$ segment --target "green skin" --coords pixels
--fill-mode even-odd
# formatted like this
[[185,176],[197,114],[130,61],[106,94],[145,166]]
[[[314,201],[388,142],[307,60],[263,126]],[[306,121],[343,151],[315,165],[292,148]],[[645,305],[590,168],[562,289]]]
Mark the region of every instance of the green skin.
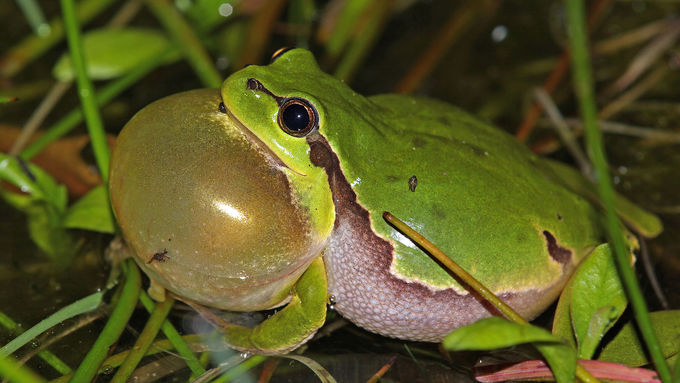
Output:
[[[295,206],[297,222],[275,217],[278,227],[295,227],[305,240],[298,248],[277,254],[272,259],[291,259],[289,268],[272,277],[259,276],[251,292],[246,286],[198,292],[206,283],[186,283],[180,271],[194,260],[181,259],[180,250],[169,261],[148,262],[153,250],[164,246],[159,242],[148,248],[149,238],[134,238],[137,228],[126,228],[125,203],[120,196],[141,194],[131,181],[117,181],[116,168],[129,169],[122,159],[126,155],[113,153],[111,194],[116,212],[127,240],[139,256],[138,262],[157,284],[200,303],[231,310],[252,311],[291,303],[254,329],[234,325],[226,329],[225,341],[236,348],[263,353],[286,352],[305,342],[323,323],[328,299],[340,314],[368,330],[388,336],[421,341],[438,341],[451,330],[497,312],[473,297],[443,269],[382,219],[382,211],[390,211],[440,247],[444,252],[527,318],[534,318],[554,300],[579,262],[603,242],[604,231],[591,184],[569,167],[535,156],[512,137],[448,104],[432,100],[399,95],[364,97],[320,70],[310,52],[296,48],[276,55],[268,66],[249,66],[228,77],[220,90],[223,107],[212,120],[245,137],[245,152],[254,153],[283,182],[275,197]],[[304,101],[316,123],[300,137],[289,134],[282,126],[281,112],[291,98]],[[662,230],[658,219],[618,196],[617,210],[626,223],[645,236],[654,236]],[[266,264],[253,254],[240,263],[249,277]],[[271,201],[259,199],[263,210],[272,213]],[[207,109],[215,98],[201,96]],[[239,177],[250,180],[249,172],[242,168]],[[141,141],[131,136],[122,142]],[[253,237],[253,244],[259,243],[263,237]],[[263,286],[277,286],[264,292]]]

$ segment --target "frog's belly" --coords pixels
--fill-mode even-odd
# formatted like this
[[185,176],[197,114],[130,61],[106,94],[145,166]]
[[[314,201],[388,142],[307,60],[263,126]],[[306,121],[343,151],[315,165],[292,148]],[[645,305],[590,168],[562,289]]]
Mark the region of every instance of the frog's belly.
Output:
[[[433,290],[421,284],[402,280],[390,273],[392,258],[392,246],[386,241],[367,230],[365,225],[355,225],[361,216],[336,217],[335,227],[324,255],[330,293],[335,301],[334,308],[342,315],[356,324],[370,331],[387,336],[410,340],[438,342],[447,334],[456,328],[497,313],[489,304],[483,304],[471,294],[462,295],[451,289]],[[556,298],[566,281],[566,276],[547,289],[501,294],[501,298],[527,319],[531,319],[540,313]]]

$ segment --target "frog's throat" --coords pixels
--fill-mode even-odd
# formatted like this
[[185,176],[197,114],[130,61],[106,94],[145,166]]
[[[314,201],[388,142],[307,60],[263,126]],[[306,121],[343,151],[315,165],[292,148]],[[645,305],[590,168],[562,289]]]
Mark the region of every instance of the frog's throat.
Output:
[[289,171],[301,176],[306,176],[306,174],[301,173],[291,168],[274,152],[254,133],[243,124],[232,112],[226,102],[223,101],[226,113],[235,123],[235,124],[248,140],[258,151],[262,153],[270,165],[278,169],[286,169]]

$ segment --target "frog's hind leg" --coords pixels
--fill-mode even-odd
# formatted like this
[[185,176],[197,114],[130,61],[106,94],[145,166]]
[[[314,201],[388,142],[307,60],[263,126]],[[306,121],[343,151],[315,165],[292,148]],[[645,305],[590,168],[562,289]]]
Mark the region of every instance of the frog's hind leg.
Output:
[[[614,207],[618,215],[626,224],[630,228],[644,236],[650,238],[657,236],[663,229],[663,225],[657,216],[639,207],[618,193],[614,197]],[[552,172],[557,177],[556,181],[562,183],[565,187],[599,205],[600,203],[595,184],[591,182],[574,169],[562,163],[548,159],[544,159],[543,164],[545,164],[548,172]]]
[[203,317],[224,333],[223,341],[230,347],[240,351],[245,351],[264,355],[286,353],[293,350],[308,341],[324,323],[328,298],[326,274],[322,258],[318,257],[311,264],[295,285],[290,302],[282,309],[253,328],[234,324],[225,321],[207,308],[193,302],[183,300],[197,311]]

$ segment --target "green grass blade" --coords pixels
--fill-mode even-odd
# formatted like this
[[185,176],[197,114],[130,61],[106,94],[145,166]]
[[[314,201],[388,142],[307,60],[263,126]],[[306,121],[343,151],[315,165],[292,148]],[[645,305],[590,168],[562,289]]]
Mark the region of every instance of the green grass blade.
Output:
[[18,336],[0,349],[0,355],[9,355],[17,350],[48,329],[68,319],[97,308],[101,303],[103,293],[97,292],[79,300],[59,310]]
[[72,65],[75,72],[78,92],[91,140],[92,146],[97,164],[104,183],[106,184],[108,179],[109,159],[109,150],[104,129],[95,98],[95,93],[94,88],[87,74],[82,42],[74,1],[72,0],[61,0],[62,13],[66,30],[66,35],[70,52]]
[[614,191],[608,171],[608,166],[603,147],[601,132],[597,125],[597,117],[590,65],[590,60],[587,45],[584,18],[584,7],[583,0],[566,0],[570,44],[572,55],[572,65],[574,69],[574,85],[579,102],[582,117],[586,130],[586,141],[589,155],[596,171],[598,190],[606,215],[609,237],[614,250],[618,268],[641,332],[660,377],[663,382],[671,382],[669,368],[664,358],[657,338],[654,332],[644,299],[630,264],[623,238],[622,226],[614,210]]
[[[38,356],[42,359],[57,371],[62,374],[68,374],[72,372],[71,367],[61,360],[59,357],[48,350],[43,350],[38,352]],[[0,312],[0,325],[11,331],[16,334],[22,334],[24,331],[18,323],[17,323],[11,318],[2,312]]]
[[38,376],[32,371],[21,365],[11,357],[6,357],[0,356],[0,376],[2,376],[8,381],[18,383],[40,383],[45,381],[42,378]]
[[267,360],[267,356],[258,355],[254,355],[245,360],[236,366],[230,369],[212,382],[215,383],[225,383],[233,381],[240,377],[245,373]]
[[148,350],[169,313],[174,303],[174,299],[166,298],[166,300],[157,304],[145,326],[127,357],[112,379],[110,383],[126,383]]
[[[100,374],[105,374],[112,369],[120,366],[130,353],[130,350],[126,350],[107,358],[102,364],[97,372]],[[154,342],[147,352],[145,356],[155,355],[172,351],[174,347],[167,339]],[[190,341],[197,351],[205,350],[205,348],[201,342],[201,336],[196,334],[182,336],[182,340],[186,343]],[[73,374],[67,374],[51,381],[51,383],[62,383],[69,382]]]
[[154,15],[173,38],[178,45],[183,54],[198,76],[206,87],[215,88],[219,88],[222,82],[222,77],[215,67],[213,61],[201,42],[191,27],[182,17],[174,6],[167,0],[146,0],[145,2]]
[[[191,369],[193,378],[197,377],[205,372],[205,370],[196,356],[179,333],[172,324],[166,319],[162,325],[161,329],[168,340],[184,360],[190,369]],[[144,306],[146,310],[150,313],[155,309],[155,304],[149,296],[143,291],[141,291],[139,299]]]
[[87,354],[69,382],[74,383],[89,383],[98,371],[99,367],[106,357],[111,346],[118,340],[124,329],[136,306],[138,299],[141,283],[141,278],[139,270],[132,260],[127,260],[124,264],[124,268],[126,279],[119,299],[107,323],[92,347]]
[[49,25],[46,21],[44,15],[40,6],[36,0],[17,0],[17,4],[19,6],[34,32],[37,36],[44,37],[50,34],[50,29]]

